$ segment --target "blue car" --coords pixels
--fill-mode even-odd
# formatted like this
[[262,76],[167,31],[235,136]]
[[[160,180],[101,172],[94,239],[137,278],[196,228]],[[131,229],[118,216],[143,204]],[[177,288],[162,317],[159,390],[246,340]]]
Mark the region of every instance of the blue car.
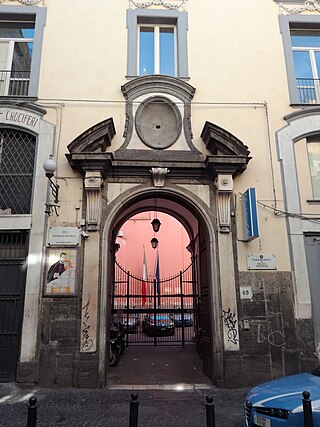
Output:
[[173,321],[169,315],[163,314],[157,314],[156,316],[152,315],[146,315],[142,323],[143,331],[148,335],[157,336],[170,335],[174,335],[175,331],[175,326]]
[[180,314],[173,314],[172,317],[175,326],[178,327],[182,326],[182,324],[186,327],[192,326],[193,325],[193,321],[191,315],[187,313],[184,313],[184,318],[182,322],[182,315]]
[[247,395],[245,403],[245,427],[288,427],[304,427],[304,417],[302,403],[303,396],[302,395],[303,391],[308,391],[312,402],[313,424],[314,427],[320,427],[320,370],[316,370],[311,373],[303,373],[289,376],[267,382],[259,385],[251,389]]

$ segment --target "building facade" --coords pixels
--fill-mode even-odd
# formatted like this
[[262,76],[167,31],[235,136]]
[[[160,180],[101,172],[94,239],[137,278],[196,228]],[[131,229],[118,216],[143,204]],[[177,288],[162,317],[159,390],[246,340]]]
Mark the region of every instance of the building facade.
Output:
[[[203,331],[203,370],[216,386],[243,386],[312,368],[318,363],[320,336],[319,294],[320,218],[320,110],[319,105],[320,5],[317,1],[271,0],[232,2],[181,0],[56,1],[52,0],[7,0],[0,3],[0,58],[1,62],[0,93],[0,346],[4,349],[0,367],[1,381],[35,382],[48,386],[99,387],[108,384],[109,335],[114,287],[116,242],[121,228],[130,217],[146,211],[160,211],[175,217],[186,229],[198,287],[197,320]],[[46,179],[42,164],[52,156],[58,167]]]

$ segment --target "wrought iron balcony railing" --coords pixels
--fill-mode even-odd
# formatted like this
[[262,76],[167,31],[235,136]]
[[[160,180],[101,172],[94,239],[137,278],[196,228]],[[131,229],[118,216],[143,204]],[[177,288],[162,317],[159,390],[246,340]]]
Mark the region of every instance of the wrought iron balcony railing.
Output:
[[318,79],[303,78],[299,78],[295,80],[297,81],[297,87],[299,94],[299,99],[301,103],[306,104],[316,104],[320,103],[320,80]]
[[0,70],[0,96],[14,96],[21,97],[28,96],[30,77],[30,71],[12,71]]

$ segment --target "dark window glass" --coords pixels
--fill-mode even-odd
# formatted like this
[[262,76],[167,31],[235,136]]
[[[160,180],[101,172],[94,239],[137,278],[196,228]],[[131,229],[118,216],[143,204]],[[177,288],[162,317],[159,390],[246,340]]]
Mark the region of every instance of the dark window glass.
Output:
[[33,39],[34,37],[34,21],[26,22],[4,21],[0,21],[0,38],[9,38],[7,39],[24,38]]
[[174,51],[175,53],[174,44],[174,28],[167,28],[163,27],[165,28],[160,28],[160,74],[174,76],[175,74],[175,58]]
[[316,47],[320,47],[320,31],[316,30],[291,30],[291,38],[292,46],[295,47],[309,47],[311,48]]
[[154,74],[154,27],[140,27],[140,54],[139,71],[139,75]]
[[0,132],[0,209],[11,209],[11,214],[26,214],[30,213],[33,182],[34,165],[35,159],[36,138],[24,132],[10,129],[2,129]]

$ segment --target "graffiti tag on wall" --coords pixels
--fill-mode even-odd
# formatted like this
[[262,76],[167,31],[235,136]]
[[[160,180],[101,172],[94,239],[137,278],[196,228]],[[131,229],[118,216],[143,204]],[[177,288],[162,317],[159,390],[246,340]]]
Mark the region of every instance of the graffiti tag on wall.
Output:
[[283,332],[279,330],[277,330],[273,331],[270,323],[269,325],[269,329],[265,334],[263,330],[262,331],[263,327],[260,323],[257,326],[257,343],[261,344],[262,343],[267,342],[272,346],[276,347],[280,347],[285,346],[285,337]]
[[228,341],[234,343],[232,344],[237,344],[238,342],[238,331],[236,326],[237,324],[236,314],[231,312],[231,310],[229,307],[228,311],[222,310],[222,317],[225,325],[226,325],[228,331],[227,338],[228,336]]
[[84,352],[89,352],[92,348],[94,343],[93,340],[90,336],[90,329],[91,327],[89,323],[90,322],[89,305],[89,300],[82,308],[82,318],[81,339],[81,351]]

